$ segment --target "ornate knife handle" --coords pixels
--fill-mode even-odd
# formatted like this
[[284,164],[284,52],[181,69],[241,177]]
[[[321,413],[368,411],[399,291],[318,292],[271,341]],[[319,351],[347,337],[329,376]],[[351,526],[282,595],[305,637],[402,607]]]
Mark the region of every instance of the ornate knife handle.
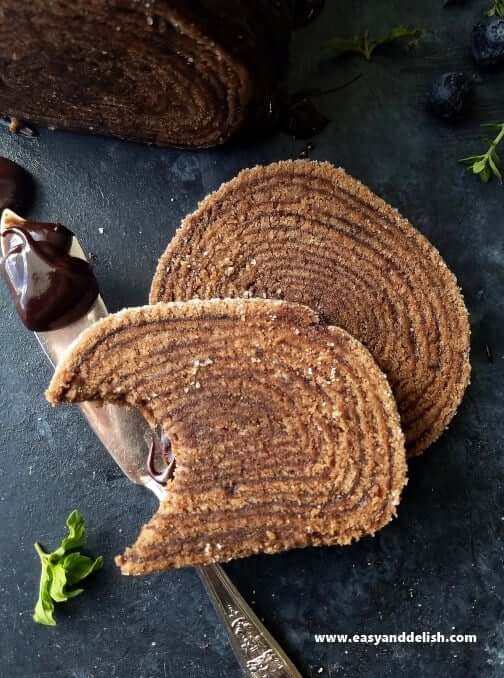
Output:
[[238,591],[219,565],[210,565],[196,569],[219,616],[226,629],[235,654],[246,674],[252,678],[303,678],[277,643],[243,599]]

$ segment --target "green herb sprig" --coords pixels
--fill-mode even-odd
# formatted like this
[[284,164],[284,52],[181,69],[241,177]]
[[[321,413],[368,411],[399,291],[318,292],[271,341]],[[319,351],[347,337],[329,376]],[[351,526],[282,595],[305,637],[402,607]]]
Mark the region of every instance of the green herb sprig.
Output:
[[85,545],[86,531],[84,518],[79,511],[75,510],[70,513],[66,521],[68,532],[57,549],[51,553],[46,553],[37,542],[34,547],[40,558],[42,568],[39,589],[39,595],[33,614],[34,621],[41,624],[52,626],[57,624],[54,617],[55,603],[65,602],[77,596],[83,592],[83,588],[72,588],[78,583],[103,566],[103,560],[101,556],[95,559],[82,555],[78,550]]
[[326,48],[337,56],[347,53],[356,53],[364,57],[367,61],[371,60],[372,56],[376,49],[384,45],[400,41],[405,42],[409,47],[417,44],[422,34],[421,30],[409,28],[402,26],[395,26],[386,34],[381,37],[374,39],[370,39],[369,30],[360,35],[356,35],[350,38],[343,38],[337,37],[327,41]]
[[491,16],[504,17],[504,0],[492,0],[492,2],[486,13],[487,16]]
[[496,136],[492,139],[488,139],[489,146],[486,152],[480,155],[470,156],[462,159],[458,162],[464,163],[469,171],[479,176],[481,181],[486,183],[495,177],[502,183],[503,179],[502,174],[502,166],[500,157],[497,148],[504,138],[504,123],[489,123],[481,126],[484,128],[492,129],[496,132]]

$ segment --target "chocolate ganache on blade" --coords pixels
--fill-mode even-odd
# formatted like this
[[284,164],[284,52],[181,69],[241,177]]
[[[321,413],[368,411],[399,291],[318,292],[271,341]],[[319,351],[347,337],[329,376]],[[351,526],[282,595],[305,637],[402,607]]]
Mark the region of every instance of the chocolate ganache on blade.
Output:
[[62,225],[25,221],[14,216],[3,220],[2,237],[2,273],[13,298],[20,317],[27,328],[33,331],[47,331],[54,330],[67,326],[81,317],[89,310],[99,293],[97,281],[88,262],[70,254],[73,236],[71,231]]

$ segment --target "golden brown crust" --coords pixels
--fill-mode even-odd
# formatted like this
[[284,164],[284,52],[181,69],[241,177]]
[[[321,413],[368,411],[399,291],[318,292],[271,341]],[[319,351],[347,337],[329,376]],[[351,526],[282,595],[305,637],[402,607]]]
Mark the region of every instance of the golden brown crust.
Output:
[[259,552],[271,553],[294,547],[323,544],[343,544],[375,532],[392,518],[406,479],[404,443],[395,402],[387,381],[365,348],[343,330],[320,325],[316,313],[298,304],[253,299],[172,303],[127,310],[98,322],[78,339],[58,367],[46,394],[51,403],[97,400],[125,403],[139,408],[152,425],[159,424],[170,438],[177,462],[175,475],[158,512],[143,529],[136,543],[117,560],[124,574],[144,574],[162,569],[227,560]]
[[436,249],[401,215],[359,182],[328,163],[305,161],[287,161],[243,171],[200,203],[198,209],[185,220],[159,262],[151,290],[151,302],[215,297],[256,296],[282,298],[313,307],[327,323],[341,326],[365,344],[388,377],[396,397],[410,456],[422,453],[439,436],[453,418],[470,378],[468,315],[457,282]]

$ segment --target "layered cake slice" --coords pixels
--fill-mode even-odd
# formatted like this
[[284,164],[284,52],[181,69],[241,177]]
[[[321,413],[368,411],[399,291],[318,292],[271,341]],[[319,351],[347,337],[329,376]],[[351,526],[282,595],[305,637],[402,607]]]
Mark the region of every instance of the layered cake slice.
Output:
[[284,299],[308,305],[328,324],[339,325],[361,341],[369,350],[388,378],[398,405],[409,454],[418,455],[440,436],[454,415],[470,378],[468,315],[457,282],[436,249],[400,214],[360,183],[330,164],[306,161],[287,161],[244,171],[204,200],[193,214],[187,217],[159,262],[151,291],[151,302],[182,300],[194,298],[259,296]]
[[222,143],[245,124],[258,97],[271,86],[285,66],[290,34],[291,18],[289,0],[107,0],[32,0],[25,2],[2,0],[0,11],[0,113],[25,119],[40,125],[83,130],[165,145],[184,147],[207,147]]
[[46,394],[50,403],[104,401],[137,407],[153,426],[160,426],[171,443],[177,466],[159,510],[142,530],[136,543],[116,560],[124,574],[144,574],[168,568],[222,561],[260,552],[274,553],[288,548],[327,544],[344,544],[376,532],[393,518],[406,479],[404,442],[396,406],[387,381],[364,346],[343,330],[321,325],[315,312],[294,303],[256,300],[217,300],[164,304],[122,311],[99,322],[81,335],[58,367]]

